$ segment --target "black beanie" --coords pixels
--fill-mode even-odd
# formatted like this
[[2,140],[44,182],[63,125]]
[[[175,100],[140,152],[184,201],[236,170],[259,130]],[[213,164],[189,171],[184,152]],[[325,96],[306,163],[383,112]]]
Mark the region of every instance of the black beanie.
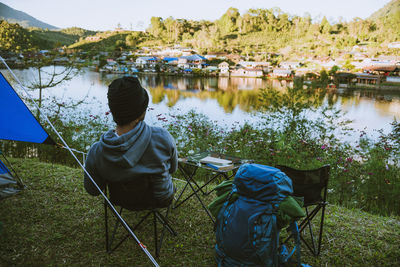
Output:
[[125,125],[141,116],[147,108],[149,100],[149,97],[146,91],[141,85],[139,81],[136,77],[128,76],[124,76],[123,78],[119,78],[114,80],[109,86],[107,95],[108,99],[108,104],[114,120],[118,125]]

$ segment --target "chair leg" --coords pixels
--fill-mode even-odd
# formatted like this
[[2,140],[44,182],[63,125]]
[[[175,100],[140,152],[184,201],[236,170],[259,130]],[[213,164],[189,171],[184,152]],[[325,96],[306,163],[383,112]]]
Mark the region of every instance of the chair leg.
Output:
[[157,243],[155,243],[156,251],[156,257],[158,257],[160,253],[162,245],[163,240],[165,235],[165,230],[167,229],[170,233],[171,235],[176,236],[177,236],[177,234],[173,227],[171,226],[169,221],[168,220],[168,215],[171,208],[171,204],[167,209],[165,215],[165,216],[160,212],[158,210],[154,210],[154,218],[157,219],[153,221],[155,226],[157,224],[157,220],[161,223],[163,227],[160,236],[159,240],[158,238],[158,234],[155,230],[155,237],[154,237]]
[[[152,213],[153,217],[154,242],[155,248],[155,255],[157,258],[159,257],[165,231],[166,228],[172,235],[176,236],[177,234],[169,222],[167,218],[171,207],[171,205],[166,209],[165,217],[162,213],[155,209],[148,212],[141,218],[139,222],[136,223],[133,227],[129,225],[132,231],[135,231]],[[116,221],[111,234],[109,231],[108,219],[108,208],[106,203],[104,203],[105,211],[105,227],[106,237],[105,235],[106,243],[106,249],[107,253],[111,253],[119,247],[130,235],[125,235],[113,248],[112,245],[115,238],[117,230],[120,224],[120,223],[117,219]],[[161,232],[160,239],[158,239],[157,221],[161,223],[163,227]],[[123,209],[122,206],[118,214],[122,214]]]
[[[325,208],[325,204],[321,204],[321,205],[317,207],[310,213],[308,213],[308,209],[306,207],[306,212],[307,216],[305,220],[301,223],[300,232],[301,234],[308,225],[311,241],[311,245],[306,241],[302,235],[301,235],[301,239],[308,249],[312,252],[314,256],[318,256],[320,254],[320,250],[322,242],[323,227],[324,219]],[[319,227],[319,231],[318,240],[316,240],[314,235],[313,228],[311,224],[311,222],[316,215],[317,215],[320,210],[321,210],[321,218]],[[318,242],[318,246],[316,246],[316,242]]]
[[[130,230],[135,231],[148,216],[151,215],[151,212],[148,212],[147,214],[143,216],[139,222],[135,224],[135,226],[133,227],[129,225],[128,226],[132,229]],[[123,238],[121,239],[117,245],[116,244],[114,248],[112,248],[111,252],[112,252],[118,248],[130,235],[128,234]],[[119,221],[117,219],[116,226],[116,227],[120,225]],[[122,211],[122,208],[121,209]]]
[[153,218],[154,234],[155,250],[155,255],[157,259],[159,256],[158,238],[157,229],[157,224],[156,211],[153,210],[152,212],[153,214]]
[[[106,203],[104,204],[105,208],[105,231],[106,249],[107,253],[112,253],[126,238],[126,237],[118,244],[113,248],[112,249],[112,244],[114,240],[116,233],[118,227],[120,223],[118,219],[116,219],[115,225],[114,225],[112,233],[111,238],[109,237],[108,216],[108,208]],[[123,208],[120,208],[119,214],[121,215],[123,210]]]
[[109,253],[109,247],[108,230],[108,213],[107,209],[108,210],[107,204],[104,200],[104,206],[105,222],[105,234],[106,248],[106,252]]
[[171,225],[168,219],[168,215],[171,207],[170,208],[170,205],[166,211],[166,213],[164,217],[160,212],[156,211],[156,215],[159,221],[163,224],[164,228],[165,228],[169,231],[171,235],[177,236],[177,234],[173,227]]
[[317,257],[320,253],[321,249],[322,238],[323,230],[324,221],[325,209],[326,205],[324,204],[322,208],[321,222],[320,229],[318,244],[318,250],[316,251],[316,255]]
[[[312,226],[311,221],[308,221],[308,226],[311,239],[312,247],[314,249],[312,249],[314,256],[315,254],[315,249],[316,251],[315,242]],[[306,206],[306,213],[307,217],[309,216],[308,209]]]
[[[306,218],[301,222],[299,227],[300,237],[301,240],[306,246],[314,256],[318,256],[320,254],[320,250],[322,242],[323,227],[324,219],[325,208],[325,204],[321,204],[321,205],[315,208],[314,208],[310,213],[306,207]],[[321,209],[321,213],[322,211],[319,231],[318,240],[316,240],[314,235],[313,228],[311,224],[311,223],[313,219]],[[308,230],[310,234],[311,241],[310,245],[310,241],[305,239],[303,233],[303,232],[308,225]],[[293,234],[290,234],[282,243],[286,243],[289,239],[293,237]],[[316,241],[318,244],[318,246],[316,246]]]

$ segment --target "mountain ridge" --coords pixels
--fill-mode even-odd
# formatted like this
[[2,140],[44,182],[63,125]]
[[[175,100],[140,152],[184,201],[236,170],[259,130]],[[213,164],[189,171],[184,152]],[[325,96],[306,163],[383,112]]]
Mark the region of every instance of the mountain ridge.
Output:
[[386,17],[394,15],[399,12],[400,12],[400,0],[392,0],[381,8],[373,13],[368,19],[373,20],[377,20],[377,19]]
[[10,23],[17,23],[24,27],[36,27],[44,29],[54,30],[59,29],[58,27],[45,23],[22,11],[16,10],[5,4],[0,2],[0,20],[4,19]]

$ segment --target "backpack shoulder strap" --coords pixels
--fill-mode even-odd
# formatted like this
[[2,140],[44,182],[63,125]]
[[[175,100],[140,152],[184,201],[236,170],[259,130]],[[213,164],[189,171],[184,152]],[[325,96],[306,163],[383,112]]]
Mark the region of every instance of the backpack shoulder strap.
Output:
[[301,253],[300,234],[298,228],[297,222],[296,221],[292,221],[289,227],[295,240],[295,246],[290,253],[287,249],[285,245],[282,245],[280,249],[279,255],[280,263],[287,263],[296,251],[296,256],[297,266],[299,267],[303,266],[301,263]]

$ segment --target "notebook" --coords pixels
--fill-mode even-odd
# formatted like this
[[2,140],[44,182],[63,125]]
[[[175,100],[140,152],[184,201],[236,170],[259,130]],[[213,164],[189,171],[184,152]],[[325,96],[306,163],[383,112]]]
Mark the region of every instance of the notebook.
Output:
[[201,164],[202,163],[207,163],[212,164],[218,166],[223,166],[227,165],[232,164],[232,161],[230,160],[218,158],[210,156],[207,156],[199,160]]

